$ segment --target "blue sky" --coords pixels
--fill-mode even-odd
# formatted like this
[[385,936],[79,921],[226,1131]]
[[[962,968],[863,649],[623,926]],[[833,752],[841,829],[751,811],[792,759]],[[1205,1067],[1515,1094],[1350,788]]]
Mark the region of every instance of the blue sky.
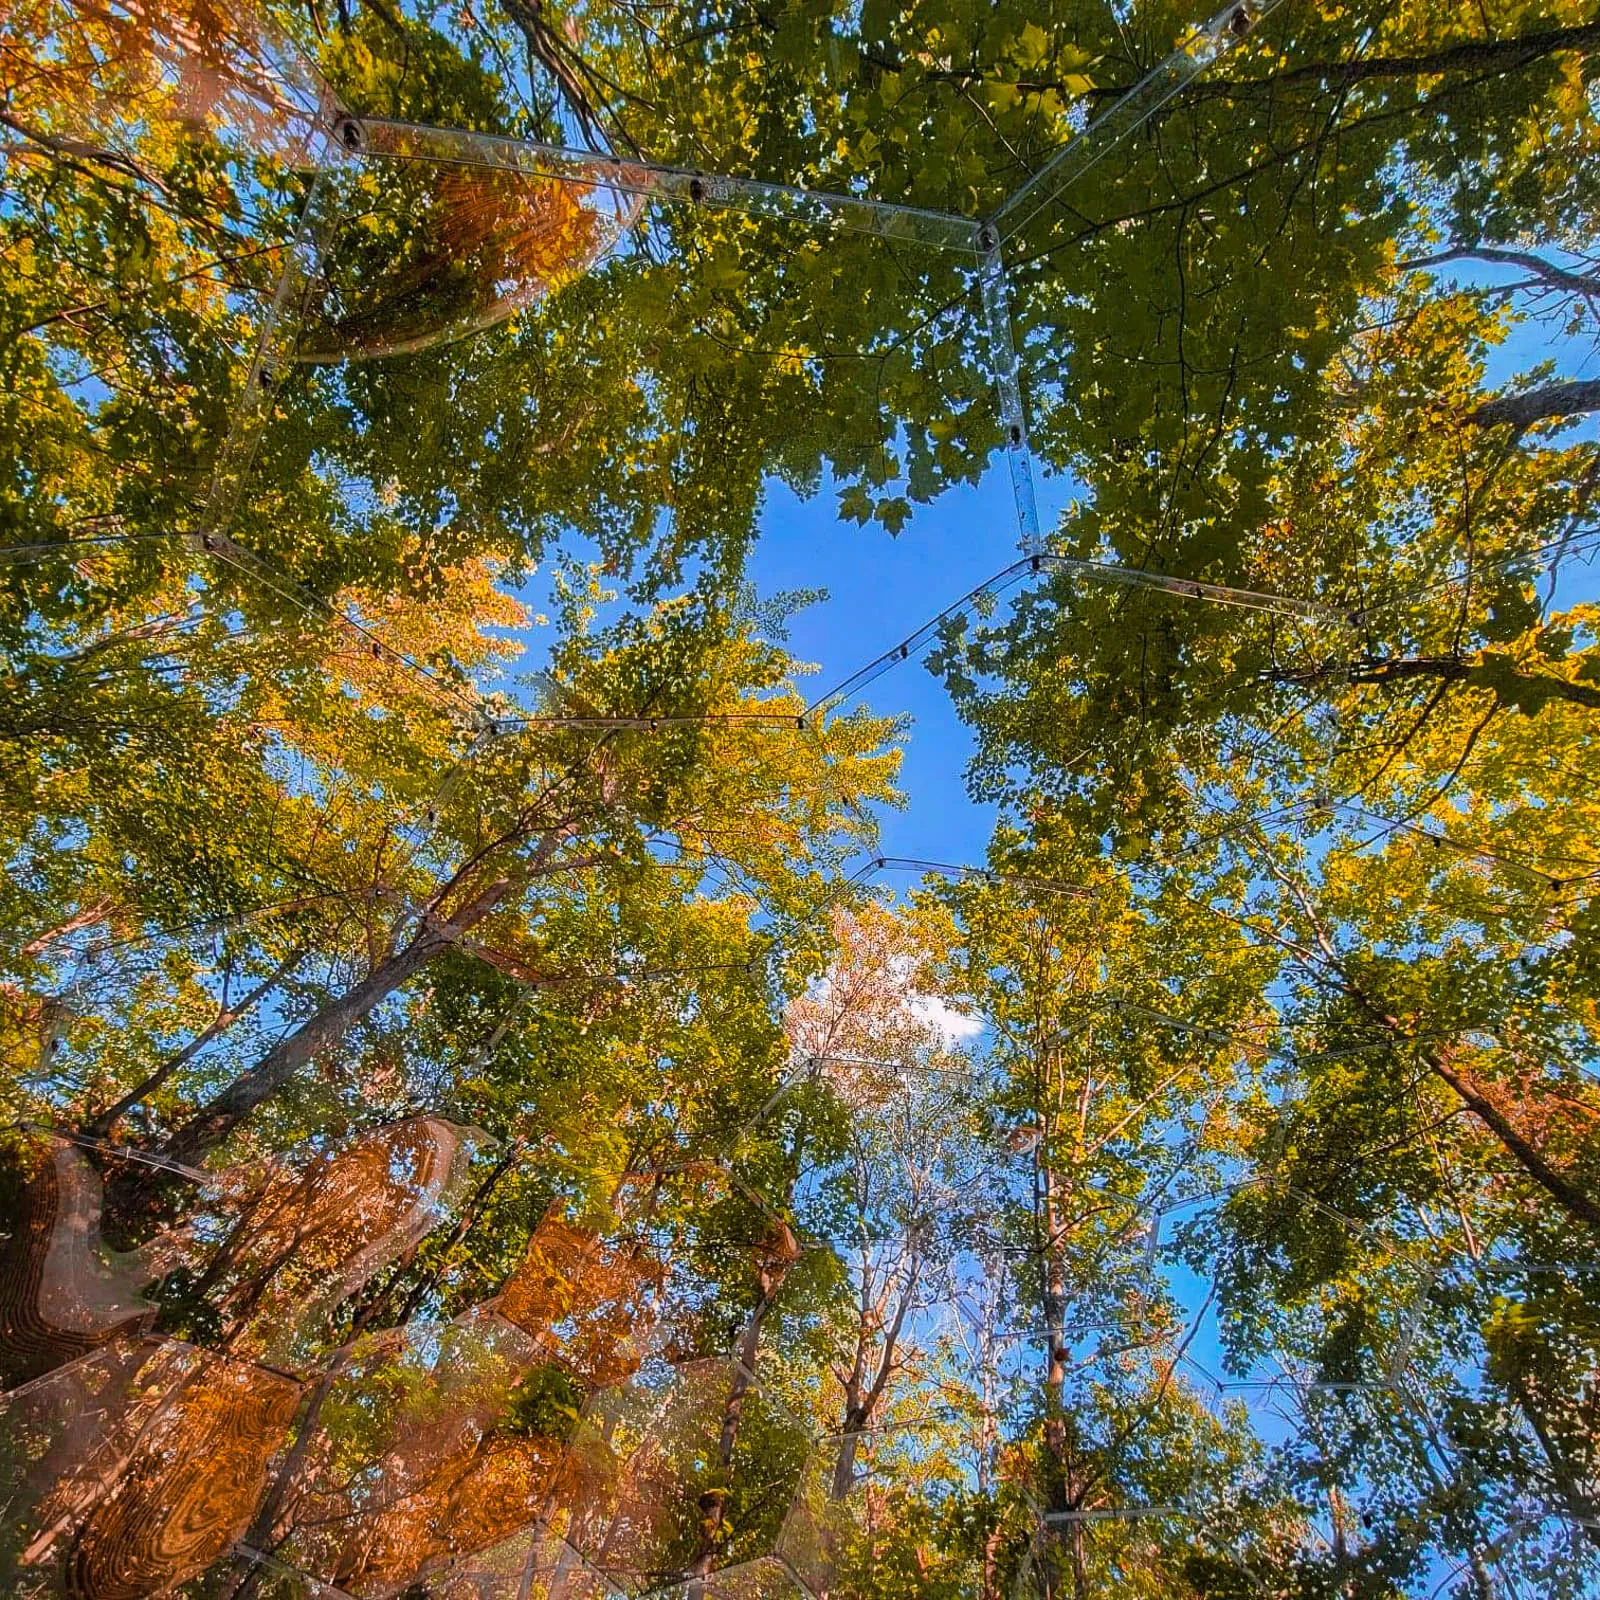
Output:
[[[803,502],[781,485],[773,488],[765,508],[750,577],[762,594],[805,587],[827,588],[828,596],[792,618],[789,648],[796,657],[819,667],[804,692],[820,693],[911,633],[947,605],[1017,558],[1017,524],[1006,467],[996,462],[978,485],[953,491],[918,511],[898,538],[874,523],[863,528],[836,520],[831,490]],[[883,816],[882,853],[958,863],[982,862],[993,813],[968,801],[962,772],[973,746],[942,685],[915,657],[881,677],[865,691],[864,700],[877,714],[909,714],[901,782],[909,806]]]
[[[998,455],[977,484],[950,490],[930,505],[920,506],[897,538],[875,522],[864,527],[838,519],[836,489],[829,483],[807,500],[776,481],[769,482],[747,575],[761,599],[794,590],[826,590],[826,596],[791,616],[787,648],[796,659],[817,669],[797,686],[809,700],[824,693],[1019,558],[1019,529],[1006,460]],[[994,817],[994,808],[969,801],[962,773],[974,745],[940,682],[915,655],[866,687],[859,700],[880,715],[909,715],[900,785],[909,802],[904,810],[882,812],[881,853],[958,864],[982,864]],[[518,591],[534,613],[549,613],[552,569],[548,564]],[[1044,479],[1038,485],[1041,517],[1048,528],[1068,496],[1064,479]],[[548,636],[537,626],[523,633],[532,653],[518,670],[539,666]],[[884,879],[893,887],[909,887],[915,875],[899,871]],[[569,540],[565,553],[584,560],[595,554]]]

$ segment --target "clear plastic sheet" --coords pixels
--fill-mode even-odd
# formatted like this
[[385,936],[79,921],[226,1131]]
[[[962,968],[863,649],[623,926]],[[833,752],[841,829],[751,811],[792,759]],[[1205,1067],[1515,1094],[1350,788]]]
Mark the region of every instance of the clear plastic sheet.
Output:
[[248,1524],[274,1455],[285,1443],[300,1400],[300,1385],[279,1373],[168,1341],[154,1343],[123,1340],[42,1378],[8,1398],[4,1413],[6,1475],[14,1497],[6,1529],[7,1569],[13,1592],[33,1596],[80,1593],[142,1595],[197,1577],[223,1556]]

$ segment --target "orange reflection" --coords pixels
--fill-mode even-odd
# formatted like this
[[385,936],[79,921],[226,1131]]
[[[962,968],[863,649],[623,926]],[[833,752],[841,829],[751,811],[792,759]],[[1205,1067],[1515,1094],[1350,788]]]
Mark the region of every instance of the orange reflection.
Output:
[[233,1285],[223,1300],[224,1312],[249,1325],[234,1346],[270,1361],[301,1358],[326,1317],[377,1271],[437,1225],[456,1198],[478,1136],[439,1118],[416,1118],[374,1131],[339,1153],[315,1159],[303,1172],[275,1175],[248,1208],[228,1250],[228,1275]]
[[238,140],[259,151],[289,157],[304,147],[316,101],[309,83],[298,83],[289,55],[246,5],[208,0],[120,0],[114,5],[101,0],[14,0],[0,23],[0,84],[12,113],[45,138],[75,134],[122,144],[135,137],[158,137],[162,128]]
[[651,1302],[664,1277],[661,1265],[631,1241],[606,1241],[594,1232],[570,1224],[552,1210],[537,1225],[523,1261],[495,1305],[500,1315],[532,1335],[553,1359],[591,1391],[622,1382],[636,1370],[642,1356],[641,1337],[652,1316]]
[[80,1152],[63,1142],[34,1149],[21,1172],[19,1214],[0,1246],[0,1386],[14,1387],[93,1350],[122,1331],[132,1331],[152,1316],[152,1308],[135,1293],[149,1277],[133,1258],[109,1256],[100,1243],[101,1182]]
[[[85,1600],[137,1600],[197,1576],[213,1564],[244,1533],[263,1488],[268,1462],[283,1443],[298,1406],[301,1386],[280,1374],[210,1356],[185,1345],[171,1343],[145,1348],[129,1373],[118,1373],[102,1428],[78,1442],[75,1459],[54,1461],[55,1480],[38,1502],[20,1558],[25,1567],[56,1567],[68,1592]],[[66,1380],[33,1407],[36,1419],[47,1423],[52,1407],[68,1413],[80,1398],[80,1384]]]
[[416,351],[493,326],[585,270],[614,243],[621,219],[604,215],[612,197],[589,186],[487,167],[436,167],[432,162],[378,161],[365,176],[359,195],[360,223],[329,267],[329,296],[303,337],[298,358],[313,362],[357,360]]

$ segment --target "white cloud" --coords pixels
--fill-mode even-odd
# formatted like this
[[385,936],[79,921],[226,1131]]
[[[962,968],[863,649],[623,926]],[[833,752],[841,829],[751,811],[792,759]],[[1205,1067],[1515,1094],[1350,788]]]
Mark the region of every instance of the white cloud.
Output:
[[919,1022],[937,1029],[944,1044],[949,1047],[975,1037],[984,1031],[982,1019],[958,1011],[938,996],[919,995],[908,1000],[907,1008]]

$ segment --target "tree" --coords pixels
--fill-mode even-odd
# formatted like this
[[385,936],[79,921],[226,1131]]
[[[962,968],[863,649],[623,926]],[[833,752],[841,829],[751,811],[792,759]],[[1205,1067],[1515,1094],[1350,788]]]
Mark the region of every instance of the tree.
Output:
[[[845,1148],[831,1171],[824,1167],[814,1180],[821,1193],[804,1221],[832,1241],[845,1264],[837,1302],[823,1319],[829,1366],[830,1438],[836,1447],[827,1486],[832,1501],[845,1502],[855,1482],[857,1458],[893,1400],[906,1370],[917,1364],[956,1240],[960,1237],[978,1184],[972,1135],[973,1089],[971,1065],[944,1034],[937,1002],[929,991],[939,931],[928,917],[869,902],[856,911],[834,917],[835,958],[817,989],[790,1002],[786,1021],[792,1052],[837,1101]],[[950,1012],[945,1023],[959,1027],[965,1020]]]
[[[1177,1301],[1150,1269],[1160,1220],[1149,1216],[1182,1176],[1192,1182],[1229,1148],[1228,1130],[1250,1085],[1251,1031],[1266,1019],[1254,989],[1265,969],[1245,942],[1226,938],[1159,890],[1147,901],[1062,834],[1030,848],[1019,836],[999,836],[995,857],[1026,886],[955,887],[946,896],[962,930],[948,979],[985,1017],[994,1037],[993,1157],[1003,1177],[996,1200],[1023,1263],[1017,1278],[1022,1311],[1037,1351],[1028,1433],[1010,1469],[1033,1491],[1042,1521],[1025,1533],[1044,1593],[1090,1593],[1099,1573],[1171,1561],[1173,1551],[1147,1551],[1132,1524],[1150,1505],[1171,1505],[1176,1484],[1215,1472],[1223,1484],[1249,1470],[1245,1458],[1227,1459],[1221,1424],[1197,1406],[1179,1369],[1196,1329],[1183,1327]],[[1113,1520],[1133,1508],[1127,1540],[1104,1549],[1091,1535],[1092,1513],[1109,1509]],[[1167,1012],[1175,993],[1183,996],[1184,1019]]]

